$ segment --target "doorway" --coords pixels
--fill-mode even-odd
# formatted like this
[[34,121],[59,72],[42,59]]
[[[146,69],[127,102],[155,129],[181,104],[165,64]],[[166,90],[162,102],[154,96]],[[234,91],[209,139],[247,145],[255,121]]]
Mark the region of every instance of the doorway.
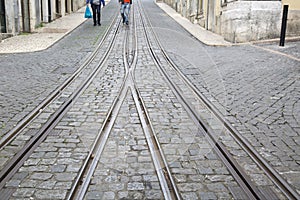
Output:
[[29,4],[29,0],[24,0],[22,1],[21,2],[22,17],[23,31],[24,32],[28,32],[32,31],[30,29],[30,17]]
[[6,25],[5,10],[5,5],[4,0],[0,0],[0,25],[1,25],[0,29],[0,33],[4,33],[8,32],[6,30]]

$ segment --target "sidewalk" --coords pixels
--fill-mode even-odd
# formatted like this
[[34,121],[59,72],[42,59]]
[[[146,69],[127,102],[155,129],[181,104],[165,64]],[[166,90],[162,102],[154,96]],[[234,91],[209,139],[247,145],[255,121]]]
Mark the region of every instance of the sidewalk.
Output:
[[73,30],[86,20],[84,17],[85,6],[78,10],[78,11],[62,17],[50,23],[44,25],[44,27],[38,28],[35,33],[27,34],[23,34],[6,39],[0,42],[0,53],[14,53],[31,52],[43,50],[48,48]]
[[172,18],[176,21],[188,31],[195,37],[202,42],[207,45],[212,46],[228,46],[232,45],[232,43],[225,41],[223,37],[219,35],[212,32],[206,30],[202,27],[200,25],[191,23],[189,20],[183,17],[173,9],[167,5],[163,3],[157,3],[158,6],[163,10]]
[[[14,53],[31,52],[43,50],[48,48],[67,34],[73,30],[86,20],[83,16],[84,16],[85,6],[78,10],[78,11],[62,17],[48,24],[45,24],[44,27],[37,29],[36,33],[28,34],[24,34],[16,36],[3,40],[0,44],[0,53],[6,54],[7,53]],[[232,44],[227,42],[220,36],[204,29],[198,25],[192,23],[178,14],[171,8],[167,5],[163,3],[157,3],[157,5],[186,29],[193,35],[197,38],[204,43],[208,45],[219,46],[227,46]]]

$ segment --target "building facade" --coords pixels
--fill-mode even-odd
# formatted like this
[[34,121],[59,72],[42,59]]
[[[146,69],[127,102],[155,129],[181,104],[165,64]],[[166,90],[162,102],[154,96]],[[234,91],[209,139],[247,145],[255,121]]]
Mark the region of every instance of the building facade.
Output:
[[84,6],[85,2],[84,0],[0,0],[0,28],[1,38],[4,38],[16,35],[22,33],[26,33],[34,32],[34,30],[42,25],[42,23],[48,23],[60,17],[72,12],[76,11],[83,6]]
[[300,36],[300,0],[218,0],[162,0],[174,9],[184,17],[188,19],[193,23],[196,23],[208,30],[221,35],[228,41],[236,43],[253,41],[276,38],[280,37],[283,5],[289,5],[289,8],[287,24],[287,36]]

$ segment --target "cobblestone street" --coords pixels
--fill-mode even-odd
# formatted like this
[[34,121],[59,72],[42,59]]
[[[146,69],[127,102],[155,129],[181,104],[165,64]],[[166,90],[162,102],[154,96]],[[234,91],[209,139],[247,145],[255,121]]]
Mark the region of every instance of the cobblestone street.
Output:
[[[288,41],[283,48],[272,42],[234,45],[209,46],[199,40],[151,0],[132,4],[129,27],[120,23],[119,3],[111,1],[102,9],[102,26],[93,26],[92,20],[87,20],[48,49],[36,52],[0,54],[0,139],[1,199],[73,199],[72,190],[84,199],[246,199],[250,198],[226,162],[221,158],[217,148],[221,144],[245,173],[258,192],[259,197],[273,197],[279,199],[289,199],[288,195],[278,187],[261,166],[244,148],[228,129],[232,127],[251,147],[289,186],[295,198],[300,196],[300,41]],[[75,96],[69,103],[69,108],[62,116],[37,147],[29,152],[9,180],[2,182],[8,174],[2,174],[10,163],[36,134],[45,128],[48,122],[73,95]],[[42,102],[82,67],[82,70],[63,89],[59,89],[57,98],[52,99],[48,106],[41,108],[28,126],[20,129],[19,134],[11,138],[6,145],[1,143],[16,126]],[[206,104],[198,99],[197,91],[226,119],[225,123]],[[92,167],[88,162],[96,159],[94,171],[90,174],[84,170],[83,166]],[[82,86],[85,81],[100,66],[86,86]],[[175,63],[177,70],[168,65],[168,59]],[[73,94],[81,87],[84,91],[78,93],[78,97]],[[90,179],[87,186],[82,183],[82,179]],[[155,160],[155,154],[162,157],[160,162]],[[214,133],[212,139],[204,130]],[[100,146],[98,150],[92,150],[96,144]],[[94,142],[105,137],[105,142]],[[164,58],[164,51],[170,58]],[[187,88],[187,81],[193,86]],[[202,129],[198,123],[205,123]],[[157,35],[160,45],[155,39]],[[76,181],[80,182],[78,187]]]

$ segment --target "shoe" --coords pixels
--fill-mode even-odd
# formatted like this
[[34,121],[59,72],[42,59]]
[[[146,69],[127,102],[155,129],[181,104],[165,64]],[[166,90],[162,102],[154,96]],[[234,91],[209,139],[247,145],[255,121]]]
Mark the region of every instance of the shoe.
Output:
[[98,23],[99,26],[101,26],[101,23]]
[[127,20],[126,25],[128,25],[129,24]]
[[96,24],[93,25],[96,26]]

